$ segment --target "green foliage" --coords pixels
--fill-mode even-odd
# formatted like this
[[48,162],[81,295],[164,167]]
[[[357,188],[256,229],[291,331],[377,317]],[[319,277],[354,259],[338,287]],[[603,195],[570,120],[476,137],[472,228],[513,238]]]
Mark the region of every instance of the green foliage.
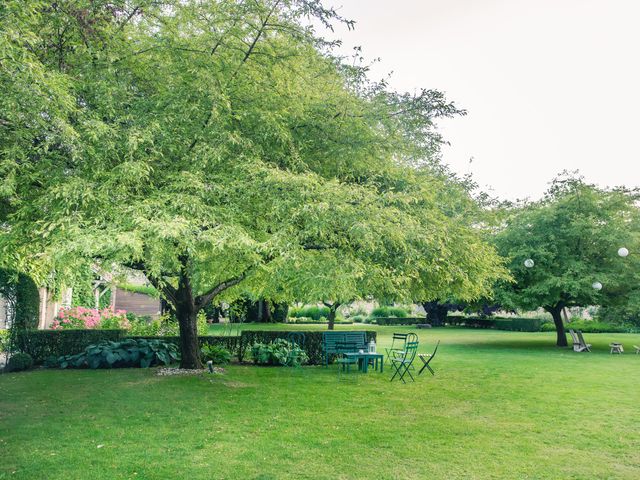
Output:
[[231,352],[227,349],[223,347],[218,345],[204,344],[201,348],[202,358],[204,362],[212,361],[213,364],[226,364],[230,362],[231,356]]
[[306,363],[308,359],[306,352],[297,346],[283,339],[277,339],[267,344],[256,343],[251,346],[251,357],[256,364],[263,365],[298,366]]
[[[314,319],[310,317],[290,317],[287,323],[294,324],[328,324],[328,319],[322,315],[318,320]],[[335,321],[336,324],[352,324],[354,321],[347,320],[340,316],[336,316]]]
[[[287,340],[289,332],[285,331],[255,330],[242,330],[241,335],[240,346],[238,354],[239,361],[243,361],[246,354],[252,345],[257,343],[268,344],[278,339],[282,339]],[[322,364],[322,345],[323,331],[308,331],[296,330],[296,332],[300,332],[305,335],[304,350],[308,357],[308,363],[312,365],[318,365]],[[373,339],[375,341],[377,337],[376,331],[366,331],[367,343]]]
[[179,335],[179,326],[175,318],[168,314],[165,314],[156,319],[152,319],[146,316],[137,316],[128,312],[127,317],[130,323],[129,336],[175,336]]
[[402,307],[388,306],[381,306],[372,310],[370,317],[394,317],[403,318],[408,317],[411,312],[407,309]]
[[[607,291],[615,290],[628,281],[622,274],[630,266],[616,254],[619,247],[633,243],[633,225],[637,223],[638,209],[634,204],[638,194],[621,189],[605,190],[584,183],[579,177],[558,178],[541,201],[524,205],[512,211],[504,229],[496,238],[496,244],[500,253],[509,259],[509,268],[515,280],[514,284],[505,284],[498,290],[499,302],[506,307],[533,311],[541,306],[549,311],[563,307],[597,305],[601,303]],[[591,286],[597,280],[604,285],[603,292],[599,292]],[[532,269],[524,266],[525,259],[533,259],[535,263]]]
[[129,292],[141,294],[156,298],[160,297],[159,296],[159,292],[155,287],[147,285],[141,285],[125,283],[121,283],[117,285],[118,288]]
[[[23,331],[29,329],[34,329],[38,327],[40,299],[38,288],[32,279],[27,275],[10,270],[0,268],[0,294],[5,300],[9,306],[8,311],[13,313],[12,318],[8,318],[9,328],[9,338],[2,342],[5,349],[15,351],[16,341],[17,336]],[[2,233],[0,226],[0,234]]]
[[414,325],[418,324],[425,323],[425,317],[404,317],[400,316],[390,317],[375,317],[373,316],[368,318],[368,323],[380,325]]
[[29,354],[21,352],[16,353],[12,354],[7,363],[5,368],[7,372],[14,372],[26,370],[30,369],[33,365],[33,359]]
[[180,359],[177,346],[173,343],[158,340],[130,339],[125,339],[120,341],[105,341],[90,345],[80,354],[60,356],[57,360],[48,362],[50,367],[67,368],[122,368],[137,367],[146,368],[157,365],[168,365]]
[[[637,333],[640,329],[632,325],[628,325],[612,324],[604,322],[591,320],[574,320],[566,324],[567,329],[579,330],[585,333]],[[552,323],[548,322],[543,324],[541,330],[544,331],[551,331],[555,330],[555,326]]]
[[122,330],[27,330],[19,333],[16,338],[16,350],[30,354],[36,363],[41,363],[48,358],[52,357],[56,358],[63,355],[73,354],[84,350],[88,346],[103,341],[118,341],[127,333]]
[[359,315],[354,315],[348,318],[354,323],[365,323],[365,321],[367,317],[364,315],[363,315],[357,314]]
[[300,318],[300,317],[313,319],[314,320],[320,320],[321,317],[328,317],[330,311],[329,307],[324,306],[310,305],[312,306],[294,307],[289,310],[289,317],[292,318]]
[[494,328],[500,330],[528,332],[536,332],[541,331],[543,325],[553,325],[553,323],[537,318],[519,318],[515,317],[509,318],[499,318],[497,317],[492,319]]

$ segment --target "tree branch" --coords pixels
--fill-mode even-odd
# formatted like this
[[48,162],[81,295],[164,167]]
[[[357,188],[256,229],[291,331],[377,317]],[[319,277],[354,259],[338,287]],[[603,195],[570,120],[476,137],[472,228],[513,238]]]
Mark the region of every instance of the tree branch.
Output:
[[242,274],[227,280],[221,283],[214,287],[204,294],[196,297],[195,302],[197,310],[204,307],[210,303],[215,297],[224,291],[238,284],[246,278],[248,272],[243,272]]

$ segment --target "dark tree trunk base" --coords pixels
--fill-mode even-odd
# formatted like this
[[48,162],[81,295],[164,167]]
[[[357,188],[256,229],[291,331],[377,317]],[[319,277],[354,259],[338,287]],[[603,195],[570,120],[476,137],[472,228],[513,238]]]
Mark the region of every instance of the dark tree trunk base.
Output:
[[553,318],[556,329],[557,334],[557,338],[556,345],[559,347],[567,347],[568,345],[567,339],[561,312],[562,312],[562,308],[555,308],[547,310],[551,313]]

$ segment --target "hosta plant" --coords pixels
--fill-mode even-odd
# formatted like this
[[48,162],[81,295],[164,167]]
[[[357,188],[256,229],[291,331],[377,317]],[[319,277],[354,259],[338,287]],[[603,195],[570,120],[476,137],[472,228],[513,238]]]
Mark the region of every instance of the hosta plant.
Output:
[[277,339],[272,342],[266,344],[262,343],[255,343],[251,349],[251,356],[256,364],[267,365],[300,366],[308,361],[308,356],[306,352],[297,345],[282,339]]
[[105,341],[90,345],[82,352],[78,354],[62,356],[49,363],[50,366],[56,366],[60,368],[118,368],[137,367],[146,368],[157,365],[167,365],[180,359],[177,345],[159,340],[127,339],[122,341]]

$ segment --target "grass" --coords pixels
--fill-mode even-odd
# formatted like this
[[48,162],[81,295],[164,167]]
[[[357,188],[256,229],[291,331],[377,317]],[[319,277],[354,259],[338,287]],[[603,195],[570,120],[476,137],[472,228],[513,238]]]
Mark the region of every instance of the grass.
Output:
[[[631,479],[640,476],[640,355],[611,356],[606,345],[614,340],[623,342],[628,350],[640,341],[640,334],[589,334],[586,339],[596,347],[590,355],[552,347],[554,333],[522,333],[485,330],[436,329],[419,331],[424,351],[430,351],[436,338],[443,341],[437,357],[432,363],[437,375],[423,374],[415,384],[389,384],[390,372],[337,377],[335,368],[311,367],[292,369],[232,365],[223,376],[157,377],[154,370],[68,371],[38,370],[24,373],[0,375],[0,479],[369,479],[421,479],[425,478],[506,479]],[[380,347],[388,343],[390,333],[399,327],[367,327],[378,330]],[[323,326],[300,325],[299,329],[315,329]],[[283,326],[253,326],[249,328],[279,328]]]

